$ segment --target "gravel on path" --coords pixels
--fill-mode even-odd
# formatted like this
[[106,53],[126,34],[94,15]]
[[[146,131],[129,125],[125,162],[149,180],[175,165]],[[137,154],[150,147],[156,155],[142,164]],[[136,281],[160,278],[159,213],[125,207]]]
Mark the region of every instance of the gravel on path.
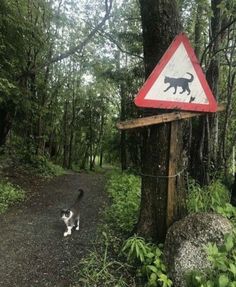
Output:
[[[84,256],[91,245],[91,241],[95,238],[97,224],[99,220],[99,210],[102,208],[105,201],[104,184],[104,175],[92,173],[75,173],[62,176],[41,184],[29,199],[18,207],[14,207],[4,214],[0,215],[0,287],[68,287],[73,284],[75,268],[78,264],[79,260]],[[60,220],[60,209],[68,207],[73,203],[77,196],[77,192],[79,188],[84,189],[84,196],[81,202],[81,214],[80,231],[74,231],[71,236],[63,237],[65,226],[64,222]]]

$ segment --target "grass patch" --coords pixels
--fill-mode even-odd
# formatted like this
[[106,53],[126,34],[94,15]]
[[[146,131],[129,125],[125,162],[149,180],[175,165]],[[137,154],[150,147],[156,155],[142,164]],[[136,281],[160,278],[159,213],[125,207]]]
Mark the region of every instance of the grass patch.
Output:
[[223,206],[224,206],[229,203],[230,199],[230,193],[226,186],[222,184],[219,180],[212,182],[209,186],[203,187],[200,186],[196,181],[192,180],[190,180],[188,185],[187,208],[189,213],[198,212],[204,212],[215,211],[217,212],[218,207]]
[[106,232],[102,232],[100,236],[100,240],[94,244],[93,248],[90,252],[88,256],[83,259],[80,263],[79,269],[80,269],[78,280],[78,284],[73,287],[78,287],[85,286],[83,287],[97,286],[101,286],[108,287],[112,286],[123,287],[128,287],[136,286],[133,278],[130,274],[129,269],[133,268],[126,263],[120,260],[118,256],[111,256],[114,245],[114,242],[108,236]]
[[128,263],[125,255],[122,251],[123,244],[127,236],[127,234],[131,232],[138,217],[138,211],[140,200],[140,179],[133,175],[116,171],[108,172],[106,190],[110,199],[109,204],[102,213],[102,222],[97,233],[97,238],[93,245],[92,249],[86,257],[82,260],[77,268],[77,280],[78,284],[73,287],[82,287],[99,286],[108,287],[112,286],[123,287],[135,287],[136,285],[135,273],[136,269],[133,265]]
[[2,213],[6,211],[9,206],[11,206],[16,203],[22,202],[25,198],[25,192],[19,187],[12,184],[8,182],[0,182],[0,213]]
[[126,234],[131,232],[137,222],[140,203],[141,197],[141,183],[140,178],[134,175],[125,173],[117,172],[113,172],[109,176],[106,188],[108,194],[111,200],[110,206],[106,209],[105,214],[105,221],[109,224],[111,228],[119,232]]

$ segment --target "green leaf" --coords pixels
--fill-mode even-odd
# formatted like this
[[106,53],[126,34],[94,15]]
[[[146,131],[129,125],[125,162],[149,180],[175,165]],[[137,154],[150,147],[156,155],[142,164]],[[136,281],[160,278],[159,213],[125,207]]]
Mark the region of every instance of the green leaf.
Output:
[[153,282],[156,282],[157,280],[157,275],[154,273],[153,272],[150,276],[150,280]]
[[229,279],[226,275],[222,274],[223,275],[220,275],[218,280],[219,284],[219,287],[226,287],[229,283]]
[[228,236],[225,242],[225,245],[226,251],[230,252],[229,251],[234,247],[233,237],[232,236]]
[[231,263],[229,265],[229,270],[233,275],[235,279],[236,277],[236,265]]
[[146,267],[154,273],[158,273],[158,269],[154,266],[153,265],[149,265]]

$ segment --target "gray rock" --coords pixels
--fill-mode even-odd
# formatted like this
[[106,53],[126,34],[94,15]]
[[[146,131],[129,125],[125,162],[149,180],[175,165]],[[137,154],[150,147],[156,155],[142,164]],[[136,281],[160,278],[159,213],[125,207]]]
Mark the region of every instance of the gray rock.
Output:
[[174,287],[182,287],[186,286],[185,280],[187,272],[194,270],[198,270],[202,271],[208,267],[209,267],[209,262],[207,261],[206,254],[203,248],[208,242],[214,242],[218,245],[222,244],[224,239],[224,235],[228,233],[232,230],[232,225],[230,221],[220,215],[212,213],[195,213],[188,216],[172,225],[168,230],[165,243],[164,252],[165,259],[168,269],[168,273],[174,284]]

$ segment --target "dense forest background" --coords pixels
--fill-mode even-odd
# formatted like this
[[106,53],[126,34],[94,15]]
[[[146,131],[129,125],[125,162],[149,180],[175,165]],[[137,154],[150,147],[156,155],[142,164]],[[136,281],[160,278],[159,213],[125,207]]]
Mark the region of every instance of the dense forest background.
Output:
[[[138,170],[140,166],[140,157],[141,134],[139,130],[132,132],[118,131],[115,126],[117,122],[140,116],[140,112],[133,104],[134,97],[144,80],[142,33],[139,1],[135,0],[120,1],[52,0],[1,0],[0,5],[0,64],[0,152],[16,157],[24,162],[51,160],[67,168],[92,169],[104,163],[121,164],[123,170],[130,168]],[[224,104],[226,108],[225,112],[211,116],[205,116],[185,123],[184,134],[186,164],[191,175],[202,184],[208,183],[217,172],[227,173],[231,165],[233,147],[236,141],[235,125],[236,121],[235,77],[236,73],[236,1],[179,0],[178,4],[181,14],[183,29],[190,39],[218,103]]]
[[[190,280],[186,286],[209,286],[229,287],[236,286],[236,267],[235,263],[236,245],[236,176],[232,185],[235,172],[236,114],[236,0],[19,0],[0,0],[0,214],[3,213],[3,244],[2,261],[17,263],[17,267],[3,268],[5,281],[16,279],[18,285],[21,275],[31,279],[31,266],[37,279],[33,284],[44,284],[45,280],[59,280],[64,287],[64,279],[75,280],[75,286],[185,286],[176,284],[176,278],[169,272],[178,260],[187,260],[183,264],[187,269],[175,272],[184,276],[190,271]],[[191,119],[126,131],[116,129],[117,122],[171,111],[155,109],[138,109],[133,101],[138,91],[178,32],[185,32],[190,40],[218,104],[224,106],[224,112],[203,115]],[[81,203],[82,232],[76,232],[70,236],[59,224],[58,213],[76,193],[78,188],[84,188],[85,196]],[[82,260],[70,247],[83,252],[87,247],[86,243],[94,247]],[[179,243],[190,248],[197,265],[193,265],[188,251],[179,252]],[[9,207],[26,199],[26,203],[15,207],[17,212],[6,211]],[[200,260],[196,248],[199,242],[199,251],[204,252],[205,260]],[[205,275],[197,270],[196,266],[204,267],[202,262],[206,263]],[[168,254],[174,254],[172,247],[176,248],[176,258],[167,259]],[[225,230],[218,220],[219,216],[229,228]],[[45,178],[64,174],[51,182]],[[44,266],[45,272],[39,273],[40,265]],[[11,244],[19,249],[9,248],[9,239]],[[168,244],[168,238],[178,241]],[[70,172],[88,170],[99,172]],[[33,261],[25,260],[27,253]],[[22,269],[23,260],[28,264]],[[73,267],[71,259],[76,259]],[[64,269],[57,268],[61,263]],[[102,170],[98,167],[110,167]],[[22,221],[25,228],[22,233]],[[60,276],[55,278],[58,271]]]

